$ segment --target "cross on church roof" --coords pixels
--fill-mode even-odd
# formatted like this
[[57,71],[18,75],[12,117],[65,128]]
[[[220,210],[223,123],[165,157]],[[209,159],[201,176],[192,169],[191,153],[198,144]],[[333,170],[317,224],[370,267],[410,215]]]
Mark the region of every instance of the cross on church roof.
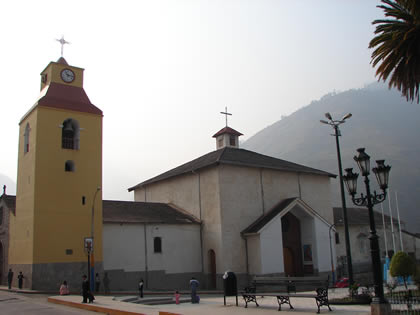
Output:
[[61,46],[61,57],[63,57],[63,48],[65,44],[70,44],[70,42],[67,42],[64,38],[64,36],[62,36],[61,39],[56,39],[56,41],[60,42]]
[[227,128],[228,124],[228,115],[232,116],[231,115],[233,114],[229,113],[228,114],[227,107],[225,107],[225,112],[220,112],[220,113],[225,115],[226,125]]

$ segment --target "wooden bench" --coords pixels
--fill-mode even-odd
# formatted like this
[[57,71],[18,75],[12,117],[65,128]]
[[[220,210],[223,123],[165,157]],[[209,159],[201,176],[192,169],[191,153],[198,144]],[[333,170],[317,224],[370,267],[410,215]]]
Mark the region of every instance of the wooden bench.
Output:
[[[256,306],[260,306],[257,302],[257,296],[271,296],[276,297],[279,305],[278,311],[281,311],[281,304],[288,304],[291,310],[293,307],[290,301],[290,297],[309,298],[314,298],[318,308],[317,312],[319,315],[321,306],[327,306],[330,312],[332,311],[329,305],[328,295],[329,277],[300,277],[254,276],[251,286],[246,287],[241,293],[245,301],[245,307],[246,309],[249,302],[255,302]],[[314,293],[300,293],[297,291],[309,291],[314,289]]]

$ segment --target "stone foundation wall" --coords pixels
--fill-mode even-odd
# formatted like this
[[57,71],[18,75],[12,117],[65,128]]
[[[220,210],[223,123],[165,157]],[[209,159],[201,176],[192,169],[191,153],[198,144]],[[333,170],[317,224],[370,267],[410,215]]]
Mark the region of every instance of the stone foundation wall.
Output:
[[[12,286],[18,287],[17,276],[20,270],[24,274],[23,284],[23,288],[35,290],[54,292],[58,292],[60,286],[65,279],[69,286],[71,292],[80,292],[81,288],[82,278],[83,275],[88,273],[87,262],[78,262],[74,263],[58,263],[36,264],[33,265],[29,264],[20,264],[10,265],[14,273],[14,278]],[[103,273],[102,261],[98,263],[95,263],[95,273]]]

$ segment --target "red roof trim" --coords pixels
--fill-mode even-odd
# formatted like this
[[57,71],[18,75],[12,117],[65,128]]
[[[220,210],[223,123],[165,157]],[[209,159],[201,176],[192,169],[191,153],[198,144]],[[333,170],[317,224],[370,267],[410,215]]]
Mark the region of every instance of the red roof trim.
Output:
[[229,127],[225,127],[223,128],[214,135],[213,136],[214,138],[220,135],[225,134],[225,133],[239,136],[243,135],[243,134]]

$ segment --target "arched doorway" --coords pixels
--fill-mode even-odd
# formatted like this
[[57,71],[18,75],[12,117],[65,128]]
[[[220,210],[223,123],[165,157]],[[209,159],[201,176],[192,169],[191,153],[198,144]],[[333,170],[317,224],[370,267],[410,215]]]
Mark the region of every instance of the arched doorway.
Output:
[[208,253],[209,261],[209,288],[211,289],[215,289],[216,287],[216,255],[214,251],[215,250],[210,249]]

